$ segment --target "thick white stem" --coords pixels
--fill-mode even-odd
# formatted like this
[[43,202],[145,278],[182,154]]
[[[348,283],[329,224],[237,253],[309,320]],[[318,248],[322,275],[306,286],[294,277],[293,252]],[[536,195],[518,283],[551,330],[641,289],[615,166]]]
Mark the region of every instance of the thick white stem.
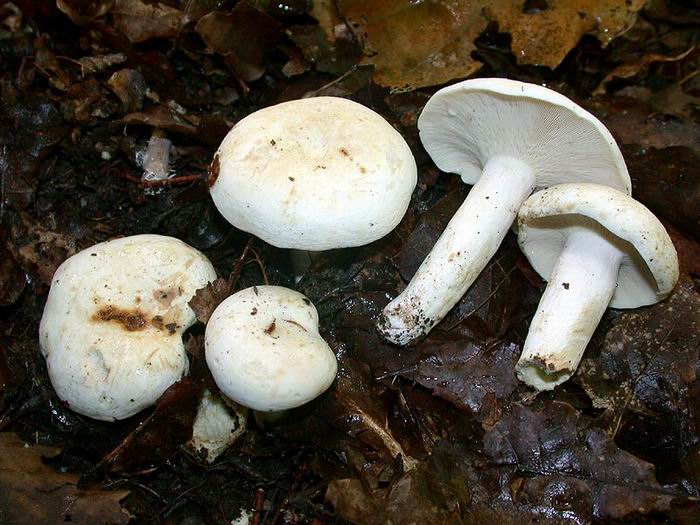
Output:
[[497,250],[514,220],[521,205],[534,189],[535,177],[531,167],[514,157],[498,156],[488,161],[478,182],[474,185],[465,201],[451,220],[445,230],[404,291],[385,308],[377,326],[379,331],[388,340],[396,344],[405,345],[427,333],[442,319],[464,294]]
[[583,228],[571,234],[557,262],[530,326],[522,354],[516,366],[518,379],[539,390],[550,390],[567,380],[573,375],[594,332],[613,295],[623,253],[601,233]]

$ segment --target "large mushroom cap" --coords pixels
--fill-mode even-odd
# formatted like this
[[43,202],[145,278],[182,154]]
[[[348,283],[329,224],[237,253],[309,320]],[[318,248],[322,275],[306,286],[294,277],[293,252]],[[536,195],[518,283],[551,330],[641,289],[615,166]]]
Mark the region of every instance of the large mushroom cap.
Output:
[[563,184],[535,193],[521,207],[518,219],[519,231],[519,244],[534,268],[544,279],[548,279],[569,236],[580,228],[597,229],[614,243],[623,253],[616,289],[610,303],[612,308],[633,308],[654,303],[666,297],[672,290],[678,278],[678,261],[675,248],[666,230],[656,217],[642,204],[623,193],[608,187],[592,184]]
[[335,379],[337,368],[336,356],[318,333],[318,315],[316,309],[304,295],[286,288],[275,286],[256,286],[238,292],[221,303],[213,313],[207,325],[205,337],[206,359],[215,381],[223,393],[235,402],[258,411],[280,411],[303,405],[325,391]]
[[503,155],[515,157],[527,163],[532,169],[537,179],[536,186],[541,187],[570,182],[587,182],[607,185],[630,194],[631,184],[623,157],[611,134],[599,120],[563,95],[538,85],[503,79],[485,78],[464,81],[439,90],[427,103],[418,120],[421,141],[437,166],[443,171],[460,174],[465,183],[476,184],[488,159]]
[[60,399],[66,402],[72,410],[95,419],[107,420],[124,419],[153,404],[164,391],[187,371],[188,363],[181,335],[195,320],[195,314],[187,304],[196,291],[216,278],[215,270],[203,254],[177,239],[155,235],[138,235],[100,243],[67,259],[55,273],[40,325],[40,340],[42,352],[46,358],[50,379]]
[[407,208],[417,179],[416,165],[409,147],[399,133],[377,113],[353,101],[332,97],[320,97],[286,102],[257,111],[237,123],[222,142],[214,161],[214,174],[218,162],[218,174],[210,190],[215,204],[224,217],[236,227],[253,234],[277,247],[316,251],[364,245],[385,236],[399,223]]

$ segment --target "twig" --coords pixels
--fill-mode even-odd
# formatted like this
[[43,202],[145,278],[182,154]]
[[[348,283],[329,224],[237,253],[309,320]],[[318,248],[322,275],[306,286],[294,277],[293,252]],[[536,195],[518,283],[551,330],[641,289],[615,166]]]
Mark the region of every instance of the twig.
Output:
[[263,488],[258,488],[256,491],[254,503],[254,514],[250,521],[250,525],[260,525],[261,521],[261,515],[265,498],[265,492]]

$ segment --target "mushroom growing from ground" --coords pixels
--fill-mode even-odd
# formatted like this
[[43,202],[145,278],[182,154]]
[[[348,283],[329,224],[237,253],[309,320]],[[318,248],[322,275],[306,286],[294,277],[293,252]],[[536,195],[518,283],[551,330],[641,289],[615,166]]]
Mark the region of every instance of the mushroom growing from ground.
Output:
[[423,144],[437,166],[444,171],[460,174],[464,182],[475,185],[404,291],[388,304],[378,322],[377,328],[388,341],[404,346],[428,333],[461,298],[497,250],[516,216],[520,206],[535,189],[565,182],[593,182],[630,193],[630,179],[622,156],[612,136],[599,120],[564,96],[541,86],[508,80],[487,78],[466,81],[441,89],[428,101],[417,122]]
[[277,247],[306,251],[319,251],[365,245],[386,235],[399,223],[406,211],[417,180],[416,166],[410,149],[400,134],[377,113],[353,101],[332,97],[318,97],[286,102],[257,111],[238,122],[230,131],[220,146],[210,170],[210,193],[217,208],[231,224]]
[[221,303],[213,313],[206,327],[205,342],[206,361],[217,384],[224,395],[239,404],[260,412],[280,412],[303,405],[323,393],[334,381],[337,371],[337,361],[333,352],[318,332],[318,314],[312,303],[303,295],[287,288],[267,285],[248,288],[234,294]]
[[214,268],[203,254],[177,239],[156,235],[136,235],[97,244],[67,259],[55,273],[40,325],[40,344],[47,363],[50,379],[59,397],[74,411],[92,418],[109,421],[127,418],[151,405],[188,370],[188,361],[182,339],[183,332],[195,322],[195,314],[187,304],[196,291],[217,278]]
[[518,215],[519,244],[534,268],[548,283],[532,321],[516,371],[520,380],[539,390],[550,390],[573,375],[606,308],[634,308],[659,302],[671,293],[679,274],[677,254],[672,241],[661,223],[647,208],[627,195],[611,188],[593,184],[562,184],[536,193],[523,204]]

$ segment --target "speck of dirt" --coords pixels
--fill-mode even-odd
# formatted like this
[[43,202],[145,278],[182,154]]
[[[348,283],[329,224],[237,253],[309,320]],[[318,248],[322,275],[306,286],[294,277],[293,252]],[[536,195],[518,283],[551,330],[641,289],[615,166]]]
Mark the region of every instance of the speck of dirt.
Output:
[[266,334],[271,335],[274,331],[276,328],[276,322],[273,320],[270,324],[264,331]]
[[561,284],[563,285],[561,286],[563,286],[565,290],[569,290],[570,286],[570,283],[566,282],[565,282]]

